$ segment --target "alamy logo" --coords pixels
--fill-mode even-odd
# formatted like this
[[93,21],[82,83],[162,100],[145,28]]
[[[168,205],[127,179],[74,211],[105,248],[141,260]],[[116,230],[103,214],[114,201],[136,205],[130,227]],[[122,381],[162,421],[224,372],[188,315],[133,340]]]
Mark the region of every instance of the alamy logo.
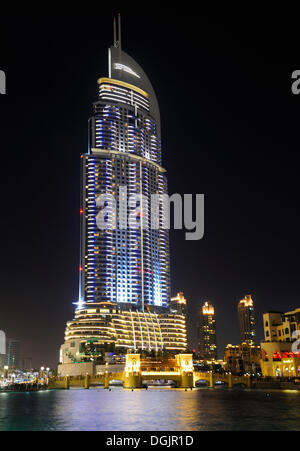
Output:
[[292,84],[291,88],[292,92],[294,95],[298,95],[300,92],[300,70],[295,70],[292,74],[292,79],[295,80]]
[[[180,194],[166,195],[152,194],[150,200],[146,195],[136,194],[128,195],[129,191],[128,186],[120,186],[118,196],[107,193],[100,194],[96,199],[96,205],[99,209],[95,219],[97,226],[100,230],[124,230],[128,229],[159,230],[169,230],[171,227],[171,203],[173,206],[173,229],[178,230],[183,229],[188,230],[185,235],[186,240],[199,240],[203,238],[204,234],[204,194],[184,194],[183,198]],[[193,197],[195,197],[195,211],[193,208]]]
[[299,330],[295,330],[292,335],[293,340],[295,340],[292,345],[292,351],[294,354],[298,354],[300,351],[300,332]]
[[4,95],[5,93],[6,95],[6,76],[4,71],[0,70],[0,94]]
[[6,354],[6,336],[4,332],[0,330],[0,355],[2,354]]

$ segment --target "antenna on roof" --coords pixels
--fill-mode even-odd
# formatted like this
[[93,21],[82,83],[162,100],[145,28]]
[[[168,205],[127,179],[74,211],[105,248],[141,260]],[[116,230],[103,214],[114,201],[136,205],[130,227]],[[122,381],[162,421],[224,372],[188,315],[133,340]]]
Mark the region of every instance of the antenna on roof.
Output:
[[118,48],[117,47],[117,38],[116,23],[116,19],[115,16],[113,20],[114,36],[114,47]]
[[118,37],[119,47],[121,50],[121,16],[119,12],[118,17]]
[[121,49],[121,17],[119,12],[118,17],[118,36],[117,33],[117,29],[116,18],[114,18],[114,22],[113,20],[114,26],[114,47],[117,48]]

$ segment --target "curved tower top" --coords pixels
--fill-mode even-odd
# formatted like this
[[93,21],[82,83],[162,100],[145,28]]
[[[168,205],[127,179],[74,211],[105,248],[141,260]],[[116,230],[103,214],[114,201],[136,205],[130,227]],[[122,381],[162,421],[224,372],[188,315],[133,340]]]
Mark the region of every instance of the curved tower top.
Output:
[[149,113],[156,121],[158,129],[158,136],[160,140],[160,113],[159,106],[155,92],[149,79],[140,65],[131,57],[121,49],[121,31],[120,14],[119,17],[119,38],[117,41],[116,32],[116,22],[114,19],[114,45],[109,48],[109,78],[133,85],[133,86],[137,87],[146,92],[149,96],[150,109]]

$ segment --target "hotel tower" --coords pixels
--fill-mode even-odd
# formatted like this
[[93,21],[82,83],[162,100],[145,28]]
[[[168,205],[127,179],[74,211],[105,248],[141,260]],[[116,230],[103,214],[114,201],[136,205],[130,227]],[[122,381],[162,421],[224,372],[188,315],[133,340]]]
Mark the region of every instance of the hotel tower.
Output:
[[240,332],[240,337],[241,343],[247,343],[253,346],[256,342],[256,334],[255,321],[254,306],[253,301],[251,295],[246,295],[243,299],[239,301],[238,306],[238,317]]
[[[163,212],[161,206],[157,211],[157,227],[151,227],[151,200],[153,194],[162,196],[167,194],[167,183],[166,172],[162,165],[160,114],[158,103],[154,90],[147,76],[135,60],[121,49],[121,23],[118,17],[118,37],[116,20],[114,23],[114,44],[108,50],[108,77],[98,78],[98,99],[93,105],[93,113],[88,122],[88,150],[81,158],[81,240],[79,274],[79,293],[74,320],[67,324],[64,344],[62,350],[61,361],[77,361],[79,356],[88,356],[91,346],[95,353],[105,350],[127,349],[132,351],[140,349],[154,350],[171,349],[181,351],[187,348],[185,317],[180,310],[170,309],[169,231],[163,227]],[[104,210],[112,221],[105,227],[99,227],[99,217],[105,217]],[[135,217],[137,227],[129,227],[129,217]],[[101,203],[100,199],[104,194],[106,201]]]
[[206,301],[203,306],[198,308],[197,322],[198,338],[198,347],[199,355],[200,359],[207,360],[216,360],[217,358],[216,326],[216,320],[215,311],[213,305],[208,301]]

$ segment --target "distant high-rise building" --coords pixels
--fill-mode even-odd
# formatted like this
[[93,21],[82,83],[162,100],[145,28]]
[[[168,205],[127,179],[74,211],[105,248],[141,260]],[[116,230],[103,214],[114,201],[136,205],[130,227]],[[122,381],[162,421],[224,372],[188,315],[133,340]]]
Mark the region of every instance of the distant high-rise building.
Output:
[[170,305],[170,312],[172,313],[176,313],[184,315],[186,314],[186,306],[187,302],[182,291],[177,294],[177,296],[171,298]]
[[8,338],[7,341],[7,365],[10,367],[16,368],[20,368],[21,360],[21,342],[18,340],[10,338]]
[[255,320],[254,309],[253,301],[251,295],[247,295],[238,303],[238,316],[240,332],[240,339],[241,343],[255,344],[256,340]]
[[6,338],[6,354],[1,354],[0,357],[0,368],[2,368],[7,365],[8,366],[12,368],[20,368],[21,360],[21,342],[18,340],[10,338]]
[[0,369],[4,369],[3,368],[6,364],[6,336],[4,332],[0,330]]
[[208,300],[204,305],[198,309],[198,322],[197,326],[198,332],[198,349],[200,358],[206,360],[216,360],[217,358],[216,328],[216,321],[214,308]]
[[4,333],[1,329],[0,331],[0,355],[2,355],[6,353],[6,338],[5,331]]
[[0,354],[0,369],[3,370],[3,369],[6,364],[6,354]]
[[30,357],[25,357],[24,359],[23,357],[22,365],[22,369],[26,371],[29,371],[33,369],[32,360],[32,358]]

